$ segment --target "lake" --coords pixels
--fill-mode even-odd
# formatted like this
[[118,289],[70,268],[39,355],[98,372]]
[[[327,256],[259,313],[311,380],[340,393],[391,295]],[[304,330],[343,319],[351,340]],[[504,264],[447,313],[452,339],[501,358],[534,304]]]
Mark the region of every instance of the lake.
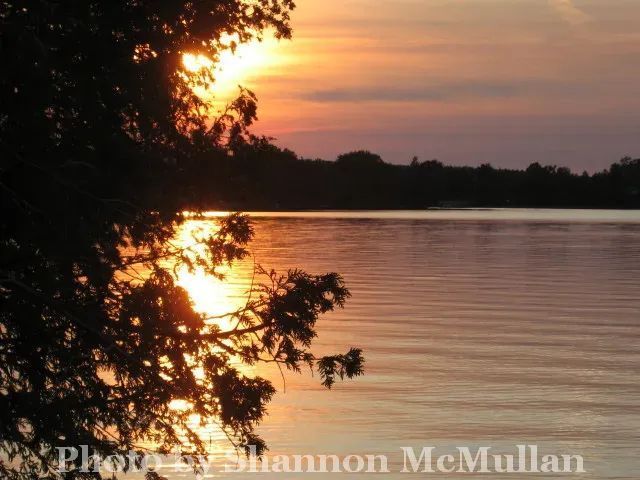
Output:
[[[270,454],[388,454],[392,473],[376,475],[380,478],[403,478],[401,446],[436,446],[439,453],[452,452],[455,446],[492,446],[492,452],[513,451],[517,444],[537,444],[543,453],[583,455],[587,474],[554,474],[551,478],[637,479],[640,465],[640,211],[504,210],[441,210],[418,212],[287,212],[254,214],[256,237],[251,248],[256,262],[279,269],[299,267],[312,273],[341,272],[352,294],[344,309],[320,318],[316,350],[321,353],[341,352],[354,345],[365,349],[366,376],[340,384],[328,391],[307,374],[286,374],[286,393],[279,373],[261,367],[257,373],[269,376],[280,390],[270,408],[270,415],[259,430],[270,446]],[[227,285],[215,284],[197,276],[181,278],[200,310],[211,311],[243,302],[253,262],[244,262],[230,271]],[[469,474],[411,474],[407,478],[468,478]],[[541,478],[545,475],[483,474],[482,478]],[[213,219],[189,222],[185,228],[211,228]]]

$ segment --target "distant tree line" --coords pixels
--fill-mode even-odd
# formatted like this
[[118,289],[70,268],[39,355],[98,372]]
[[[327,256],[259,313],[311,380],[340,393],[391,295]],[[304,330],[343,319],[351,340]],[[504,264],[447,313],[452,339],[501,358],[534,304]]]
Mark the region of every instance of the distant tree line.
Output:
[[183,204],[209,208],[258,209],[414,209],[433,207],[527,207],[640,208],[640,159],[624,158],[601,172],[576,174],[566,167],[533,163],[523,170],[497,168],[487,163],[476,167],[445,165],[437,160],[422,161],[415,157],[407,166],[385,163],[379,155],[366,151],[356,151],[340,155],[335,161],[303,159],[290,150],[281,149],[264,139],[255,138],[235,151],[233,156],[223,156],[213,162],[210,153],[190,160],[196,164],[185,167],[182,183]]

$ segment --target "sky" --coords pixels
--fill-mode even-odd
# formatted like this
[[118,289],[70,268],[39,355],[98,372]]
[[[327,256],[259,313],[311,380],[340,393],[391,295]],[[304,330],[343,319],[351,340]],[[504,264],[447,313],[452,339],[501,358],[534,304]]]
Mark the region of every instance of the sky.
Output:
[[334,159],[339,153],[360,149],[372,150],[391,163],[408,163],[414,155],[423,160],[436,158],[448,164],[475,165],[487,162],[500,167],[524,167],[532,162],[568,166],[577,172],[601,170],[626,155],[640,157],[640,0],[300,0],[292,16],[294,35],[292,41],[267,40],[258,46],[250,46],[234,60],[227,59],[229,83],[239,82],[255,91],[259,99],[259,119],[254,132],[276,137],[276,143],[308,158]]

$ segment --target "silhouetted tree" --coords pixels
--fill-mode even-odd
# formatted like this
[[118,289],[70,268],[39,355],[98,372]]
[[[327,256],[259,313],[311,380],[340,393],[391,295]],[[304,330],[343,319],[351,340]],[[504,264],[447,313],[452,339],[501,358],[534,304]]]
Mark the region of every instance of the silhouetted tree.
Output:
[[[349,294],[338,274],[312,275],[295,269],[282,275],[258,268],[258,280],[245,307],[228,315],[233,327],[225,331],[194,311],[186,292],[176,285],[170,268],[182,265],[201,268],[220,277],[219,266],[244,258],[253,232],[247,217],[235,214],[221,221],[216,234],[193,241],[198,245],[175,247],[170,241],[183,218],[177,212],[194,195],[190,179],[202,172],[191,171],[203,156],[221,164],[254,140],[246,130],[256,116],[255,96],[244,89],[223,114],[207,122],[210,105],[192,94],[192,86],[213,81],[210,71],[188,74],[181,65],[184,52],[218,57],[223,34],[244,42],[272,27],[277,37],[288,37],[291,0],[253,2],[237,0],[183,1],[93,0],[72,2],[0,1],[0,198],[3,213],[0,247],[0,449],[6,461],[0,461],[0,477],[15,479],[56,476],[55,447],[87,445],[103,456],[123,452],[143,441],[152,441],[163,449],[187,439],[197,452],[204,446],[186,419],[195,412],[205,421],[216,421],[239,449],[253,443],[261,452],[265,443],[253,432],[275,390],[268,380],[243,376],[230,362],[233,356],[248,364],[267,360],[297,371],[304,363],[319,370],[323,384],[330,387],[336,379],[361,374],[361,351],[316,359],[309,350],[319,315],[344,304]],[[169,406],[175,399],[185,399],[188,409],[177,411]],[[202,367],[203,376],[195,378],[195,365]]]
[[357,168],[377,166],[384,164],[382,158],[377,154],[364,150],[360,150],[339,155],[336,160],[336,164],[343,166],[355,167]]

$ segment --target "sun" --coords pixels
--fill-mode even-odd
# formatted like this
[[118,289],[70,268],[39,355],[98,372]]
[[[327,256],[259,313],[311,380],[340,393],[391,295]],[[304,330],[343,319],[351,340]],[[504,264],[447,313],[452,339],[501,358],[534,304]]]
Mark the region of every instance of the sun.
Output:
[[253,40],[246,43],[238,43],[234,50],[230,46],[236,41],[233,36],[226,35],[219,41],[225,47],[220,53],[216,61],[202,54],[185,53],[182,57],[183,68],[189,73],[196,73],[204,69],[211,71],[215,81],[209,88],[198,87],[194,88],[195,93],[203,99],[225,103],[237,96],[239,84],[250,89],[255,83],[255,79],[269,70],[275,68],[281,61],[276,52],[277,41],[268,37],[261,41]]
[[183,54],[182,61],[183,65],[186,70],[191,73],[195,73],[203,69],[209,69],[213,67],[213,62],[207,57],[203,55],[196,55],[189,53]]

